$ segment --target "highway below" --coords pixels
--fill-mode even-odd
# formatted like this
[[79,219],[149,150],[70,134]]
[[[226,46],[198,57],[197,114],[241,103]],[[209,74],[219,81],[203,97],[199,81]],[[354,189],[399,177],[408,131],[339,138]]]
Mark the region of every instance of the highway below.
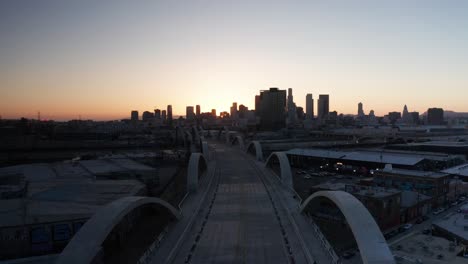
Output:
[[[171,238],[164,242],[162,252],[170,252],[167,257],[159,254],[152,263],[259,263],[329,263],[327,256],[323,253],[317,241],[310,242],[311,234],[304,238],[299,230],[312,234],[309,228],[299,227],[290,211],[294,209],[294,215],[302,217],[298,211],[298,201],[287,202],[279,186],[275,186],[275,181],[266,177],[278,177],[271,173],[267,174],[263,164],[257,162],[238,148],[217,143],[209,145],[213,149],[216,162],[210,186],[205,191],[206,195],[201,201],[198,210],[193,210],[192,220],[182,233],[173,232],[172,236],[177,236],[179,243],[174,243],[175,239]],[[306,225],[307,221],[300,221],[299,225]],[[167,250],[167,243],[171,243],[171,250]],[[316,261],[317,257],[323,261]],[[293,200],[291,194],[289,200]]]

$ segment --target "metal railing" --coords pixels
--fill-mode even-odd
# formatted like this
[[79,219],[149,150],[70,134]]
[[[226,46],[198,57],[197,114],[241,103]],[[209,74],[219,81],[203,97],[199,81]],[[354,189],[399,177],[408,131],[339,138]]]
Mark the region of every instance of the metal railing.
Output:
[[337,264],[341,264],[341,260],[333,248],[324,235],[321,231],[319,227],[308,213],[305,215],[312,227],[316,235],[320,241],[322,246],[327,253],[330,258],[332,263]]
[[145,264],[150,263],[151,260],[155,253],[157,248],[159,248],[161,242],[169,231],[169,227],[167,225],[158,236],[155,240],[148,248],[145,252],[140,258],[137,263],[138,264]]

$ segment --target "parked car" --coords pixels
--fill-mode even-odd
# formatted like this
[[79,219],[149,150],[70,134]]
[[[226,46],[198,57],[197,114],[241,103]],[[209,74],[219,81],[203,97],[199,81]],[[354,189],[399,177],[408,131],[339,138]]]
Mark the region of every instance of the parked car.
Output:
[[452,206],[456,206],[458,203],[459,202],[455,201],[451,203]]
[[421,232],[426,235],[427,235],[431,233],[431,230],[429,229],[425,229]]
[[460,196],[458,200],[461,201],[465,201],[466,199],[466,197],[462,196],[461,198]]
[[422,218],[418,218],[415,223],[417,224],[421,224],[424,220]]
[[405,224],[404,226],[403,224],[403,229],[406,230],[408,230],[412,228],[413,226],[413,224]]

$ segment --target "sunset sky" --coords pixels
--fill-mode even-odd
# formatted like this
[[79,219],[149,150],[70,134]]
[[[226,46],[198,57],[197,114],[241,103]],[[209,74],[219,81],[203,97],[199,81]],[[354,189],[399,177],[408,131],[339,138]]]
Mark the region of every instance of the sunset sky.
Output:
[[404,104],[408,104],[409,110],[423,112],[433,106],[468,113],[468,1],[395,0],[389,1],[333,1],[262,1],[250,0],[124,1],[0,0],[0,115],[4,118],[35,117],[40,110],[43,118],[60,120],[78,118],[105,120],[129,117],[131,110],[151,110],[173,104],[174,114],[185,114],[185,106],[200,104],[203,111],[228,110],[233,101],[254,108],[254,97],[259,91],[270,87],[293,88],[295,101],[300,106],[305,106],[305,94],[312,93],[315,100],[319,94],[330,94],[330,109],[343,113],[356,114],[358,102],[362,102],[366,113],[373,108],[378,116],[394,110],[402,111]]

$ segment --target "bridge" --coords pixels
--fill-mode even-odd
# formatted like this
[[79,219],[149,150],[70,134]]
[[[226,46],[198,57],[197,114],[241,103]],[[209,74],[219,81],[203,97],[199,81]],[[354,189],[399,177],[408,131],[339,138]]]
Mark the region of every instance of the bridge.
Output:
[[[225,138],[208,142],[201,140],[201,153],[193,153],[189,163],[187,195],[177,209],[156,198],[128,198],[124,201],[116,201],[91,218],[67,246],[56,263],[110,263],[111,257],[103,258],[103,251],[108,257],[110,248],[106,242],[121,224],[122,219],[128,220],[127,215],[139,208],[150,206],[163,221],[153,222],[163,226],[152,233],[153,239],[139,250],[133,250],[132,255],[139,255],[131,260],[135,263],[301,263],[332,264],[347,263],[315,222],[312,216],[324,199],[333,204],[340,212],[348,224],[361,254],[361,261],[349,263],[390,264],[396,263],[374,220],[365,207],[351,195],[341,192],[319,192],[302,202],[292,187],[291,170],[287,157],[281,152],[272,153],[265,162],[248,154],[249,148],[245,146],[242,138],[227,132]],[[277,175],[270,167],[271,162],[279,164],[280,171]],[[203,169],[207,170],[203,177],[199,177]],[[77,258],[81,254],[85,254],[87,258]],[[122,255],[125,250],[121,249],[117,255]],[[94,242],[86,245],[85,239]],[[250,149],[255,148],[255,142]],[[98,227],[103,230],[94,230]],[[126,236],[134,239],[131,235]]]

